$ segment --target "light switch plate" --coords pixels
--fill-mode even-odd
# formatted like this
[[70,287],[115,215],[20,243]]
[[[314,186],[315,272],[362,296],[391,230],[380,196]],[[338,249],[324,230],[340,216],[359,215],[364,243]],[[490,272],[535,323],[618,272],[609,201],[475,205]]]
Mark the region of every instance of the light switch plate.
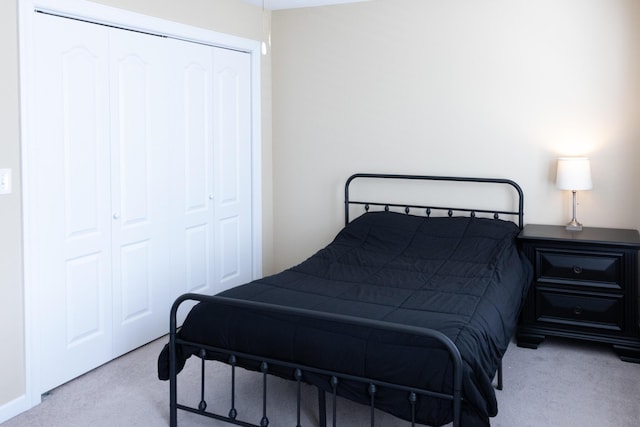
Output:
[[12,190],[12,173],[11,169],[0,169],[0,195],[5,194],[11,194]]

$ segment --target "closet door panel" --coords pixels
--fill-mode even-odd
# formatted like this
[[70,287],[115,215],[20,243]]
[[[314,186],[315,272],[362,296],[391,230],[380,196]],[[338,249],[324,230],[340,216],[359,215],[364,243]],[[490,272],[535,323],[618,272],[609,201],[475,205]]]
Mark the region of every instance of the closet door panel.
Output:
[[169,55],[165,50],[165,40],[158,37],[124,30],[110,29],[111,79],[111,153],[113,240],[113,286],[114,356],[131,350],[166,333],[167,300],[173,285],[170,275],[169,233],[170,219],[168,211],[169,201],[169,179],[171,172],[169,161],[168,121],[167,72]]
[[[153,103],[153,93],[158,83],[154,81],[157,58],[152,58],[151,63],[144,61],[140,54],[119,51],[123,47],[115,41],[124,37],[120,34],[114,34],[114,45],[117,64],[117,75],[116,79],[118,124],[117,131],[117,142],[115,163],[118,170],[118,190],[119,196],[116,200],[119,205],[121,226],[123,230],[142,229],[151,223],[150,204],[153,191],[150,172],[150,164],[153,160],[152,144],[159,142],[154,140],[153,129],[149,127],[150,121],[161,114]],[[125,33],[126,37],[133,35]]]
[[[213,196],[213,137],[212,114],[212,47],[172,40],[168,43],[177,47],[172,49],[171,86],[171,134],[173,181],[175,199],[172,207],[174,228],[172,249],[173,253],[172,259],[177,286],[175,296],[188,292],[209,294],[213,293],[214,270],[213,227],[214,211]],[[186,310],[181,310],[180,322]]]
[[251,242],[251,88],[250,71],[250,56],[246,53],[219,48],[214,48],[214,124],[215,170],[216,266],[216,284],[219,291],[250,281],[252,261]]
[[67,281],[66,291],[67,323],[66,321],[67,348],[73,348],[92,341],[104,335],[105,315],[103,296],[101,290],[105,284],[101,276],[104,271],[104,267],[101,263],[99,254],[93,253],[65,261],[65,273]]
[[111,359],[111,298],[110,215],[108,78],[108,41],[106,28],[38,13],[35,43],[36,68],[34,134],[27,149],[29,162],[27,181],[30,189],[28,197],[30,232],[32,276],[38,351],[43,356],[38,358],[39,391],[45,392]]

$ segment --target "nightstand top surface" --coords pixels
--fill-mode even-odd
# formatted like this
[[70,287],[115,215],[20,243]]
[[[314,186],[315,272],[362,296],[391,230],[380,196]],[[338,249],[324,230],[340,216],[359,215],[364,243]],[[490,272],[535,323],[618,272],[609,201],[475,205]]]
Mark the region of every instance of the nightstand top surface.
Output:
[[564,225],[549,225],[529,224],[524,227],[518,238],[528,240],[547,240],[568,241],[586,243],[594,243],[640,247],[640,234],[637,230],[631,229],[600,228],[592,227],[585,227],[580,231],[567,231]]

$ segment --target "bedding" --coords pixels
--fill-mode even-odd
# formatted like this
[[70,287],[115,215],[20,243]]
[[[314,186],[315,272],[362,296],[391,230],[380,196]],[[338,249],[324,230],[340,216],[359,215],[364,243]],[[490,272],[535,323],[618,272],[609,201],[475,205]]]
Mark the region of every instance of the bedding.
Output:
[[[463,397],[462,426],[489,426],[488,418],[498,413],[492,379],[516,327],[517,318],[531,279],[531,266],[517,248],[516,237],[520,230],[514,223],[497,219],[469,217],[423,217],[385,211],[365,213],[342,229],[330,244],[302,263],[280,273],[222,292],[221,296],[353,316],[438,330],[451,339],[460,352],[463,362]],[[430,338],[378,331],[332,322],[306,319],[302,316],[283,315],[201,301],[191,310],[178,334],[180,339],[359,376],[450,393],[452,369],[447,352]],[[417,422],[441,426],[451,421],[452,411],[450,402],[421,396],[417,403]],[[409,419],[407,396],[401,393],[381,390],[376,397],[375,407],[404,419]],[[366,404],[370,398],[362,384],[342,381],[337,394]],[[184,344],[177,347],[178,368],[182,368],[189,357],[199,352],[198,347]],[[158,374],[161,379],[169,379],[168,347],[164,348],[158,360]],[[330,391],[328,377],[307,373],[303,381]],[[272,374],[291,379],[291,372],[275,369]],[[252,362],[239,360],[239,364],[250,369],[259,370]],[[209,352],[205,358],[225,360],[224,356]]]

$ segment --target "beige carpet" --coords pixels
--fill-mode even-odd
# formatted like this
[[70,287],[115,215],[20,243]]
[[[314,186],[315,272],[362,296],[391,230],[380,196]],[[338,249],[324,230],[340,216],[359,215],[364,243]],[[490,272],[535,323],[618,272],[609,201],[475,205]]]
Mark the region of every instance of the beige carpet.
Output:
[[[490,421],[493,427],[601,427],[605,426],[632,427],[640,426],[640,365],[623,362],[606,346],[598,346],[572,341],[546,340],[538,350],[522,349],[512,344],[504,359],[505,389],[498,392],[499,415]],[[112,362],[52,391],[39,406],[4,423],[2,427],[34,426],[59,427],[168,426],[168,383],[156,380],[156,359],[167,338],[163,338]],[[269,381],[270,395],[269,409],[270,427],[295,426],[295,384],[275,378]],[[257,374],[239,370],[237,390],[238,418],[259,424],[261,415],[261,381]],[[229,403],[229,370],[224,364],[208,363],[208,376],[212,378],[207,395],[209,408],[221,407],[226,414]],[[199,397],[198,374],[199,360],[192,357],[180,377],[179,395],[181,402],[198,405]],[[368,408],[339,399],[338,426],[356,427],[369,425]],[[303,426],[317,426],[317,396],[314,388],[303,386]],[[228,425],[210,419],[179,411],[179,427]],[[377,411],[376,425],[382,427],[406,426],[409,424]]]

